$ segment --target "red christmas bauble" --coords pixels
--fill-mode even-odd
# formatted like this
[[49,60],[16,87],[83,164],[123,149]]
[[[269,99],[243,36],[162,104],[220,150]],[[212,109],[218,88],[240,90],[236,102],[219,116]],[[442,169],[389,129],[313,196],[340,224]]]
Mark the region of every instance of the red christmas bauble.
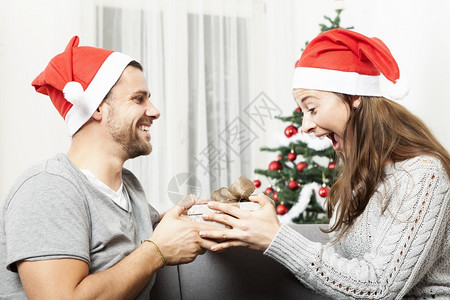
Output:
[[289,159],[287,160],[294,161],[296,159],[297,155],[296,153],[292,152],[290,152],[287,157]]
[[282,168],[282,164],[278,161],[272,161],[269,165],[269,170],[273,171],[276,170],[281,170]]
[[289,189],[293,190],[294,191],[299,188],[299,186],[298,182],[294,180],[290,180],[288,183]]
[[274,193],[273,191],[272,197],[274,201],[278,201],[279,200],[278,197],[278,193],[276,190]]
[[279,204],[276,208],[276,210],[277,214],[282,215],[286,214],[288,211],[287,207],[283,204]]
[[298,108],[297,106],[296,111],[301,112],[302,112],[301,108],[299,106]]
[[285,135],[289,138],[298,133],[298,129],[293,125],[288,125],[290,126],[286,127],[285,131]]
[[261,185],[261,181],[257,179],[253,181],[254,186],[257,188],[259,188]]
[[318,192],[318,194],[322,197],[326,197],[328,195],[329,191],[330,190],[326,187],[321,187]]
[[334,162],[330,162],[328,166],[329,169],[332,169],[336,168],[337,164]]
[[300,172],[301,172],[308,166],[306,162],[299,162],[296,166],[297,170]]
[[264,193],[267,195],[268,195],[274,192],[273,188],[272,187],[268,187],[265,191]]

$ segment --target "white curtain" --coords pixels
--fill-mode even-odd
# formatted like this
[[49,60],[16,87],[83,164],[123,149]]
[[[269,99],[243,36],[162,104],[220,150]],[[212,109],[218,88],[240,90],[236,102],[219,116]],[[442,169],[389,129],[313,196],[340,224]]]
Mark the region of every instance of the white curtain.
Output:
[[138,158],[127,162],[126,167],[132,170],[140,179],[151,203],[162,212],[187,193],[193,193],[201,197],[209,197],[212,191],[222,186],[229,186],[238,176],[253,173],[249,166],[250,152],[248,142],[251,137],[251,131],[242,112],[250,102],[248,50],[250,33],[251,1],[178,1],[134,1],[130,2],[98,1],[96,9],[97,46],[124,52],[142,63],[152,95],[151,99],[161,112],[161,118],[153,123],[151,130],[153,152],[150,156]]

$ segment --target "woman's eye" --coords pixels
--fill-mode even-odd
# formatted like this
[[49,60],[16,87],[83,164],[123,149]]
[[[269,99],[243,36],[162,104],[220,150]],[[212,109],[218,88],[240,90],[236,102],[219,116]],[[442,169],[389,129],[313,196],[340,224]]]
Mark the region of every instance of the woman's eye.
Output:
[[310,114],[314,113],[315,109],[316,108],[312,108],[308,109],[308,112],[312,113]]

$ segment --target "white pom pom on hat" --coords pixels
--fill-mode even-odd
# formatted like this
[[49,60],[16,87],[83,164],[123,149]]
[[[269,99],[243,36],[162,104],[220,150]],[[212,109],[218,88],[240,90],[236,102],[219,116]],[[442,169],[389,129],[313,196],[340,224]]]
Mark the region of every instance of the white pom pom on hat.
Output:
[[[400,100],[408,94],[409,90],[408,83],[403,77],[400,81],[400,73],[397,63],[386,45],[379,39],[374,37],[370,38],[354,31],[343,29],[333,29],[320,34],[307,45],[295,67],[293,83],[292,88],[313,89],[362,96],[382,96],[394,100]],[[384,82],[388,82],[387,86],[383,86]],[[383,77],[388,80],[383,81]]]
[[393,83],[389,81],[386,85],[387,85],[386,89],[387,93],[386,93],[385,97],[394,100],[400,100],[407,96],[409,92],[409,83],[407,79],[402,78],[397,80],[395,81],[397,82]]
[[134,59],[124,54],[105,49],[85,46],[79,47],[79,36],[74,36],[69,42],[64,51],[53,58],[44,70],[33,80],[32,84],[35,88],[37,92],[47,95],[51,98],[54,105],[66,122],[71,136],[75,133],[87,122],[104,98],[120,77],[127,65]]
[[63,89],[64,98],[68,101],[74,105],[81,105],[83,102],[83,95],[84,91],[82,86],[79,82],[71,81],[67,83],[66,84]]

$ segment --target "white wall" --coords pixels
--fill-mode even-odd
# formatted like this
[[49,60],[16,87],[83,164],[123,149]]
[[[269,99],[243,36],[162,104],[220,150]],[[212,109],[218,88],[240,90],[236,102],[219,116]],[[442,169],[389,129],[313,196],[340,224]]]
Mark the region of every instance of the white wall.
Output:
[[[92,16],[86,16],[80,5],[94,1],[22,0],[22,1],[0,1],[0,142],[0,199],[4,199],[13,182],[25,168],[38,161],[68,149],[70,141],[63,121],[47,97],[37,94],[31,86],[31,82],[55,54],[63,50],[66,44],[74,34],[83,35],[82,44],[93,44]],[[402,103],[423,119],[446,148],[450,150],[450,140],[448,115],[450,111],[450,28],[446,22],[450,8],[450,1],[388,0],[346,0],[342,24],[350,26],[370,36],[377,36],[384,40],[398,60],[402,75],[408,78],[412,88],[409,95]],[[305,41],[310,40],[319,32],[318,24],[324,22],[323,15],[334,16],[334,0],[308,0],[282,1],[260,0],[255,2],[263,14],[257,14],[253,28],[252,65],[256,74],[252,82],[253,96],[262,91],[275,100],[286,114],[295,108],[290,89],[293,66]],[[283,131],[287,124],[274,120],[269,128],[253,144],[253,168],[266,168],[273,157],[258,150],[260,146],[277,146],[283,137]]]
[[[32,164],[59,152],[65,152],[69,145],[69,137],[63,120],[51,103],[48,97],[36,93],[31,85],[32,80],[43,70],[52,56],[63,50],[72,35],[81,33],[81,15],[79,1],[61,1],[49,0],[33,1],[26,1],[0,1],[0,8],[0,85],[0,139],[1,143],[0,152],[0,196],[2,201],[11,185],[23,170]],[[52,128],[53,135],[44,134]]]

